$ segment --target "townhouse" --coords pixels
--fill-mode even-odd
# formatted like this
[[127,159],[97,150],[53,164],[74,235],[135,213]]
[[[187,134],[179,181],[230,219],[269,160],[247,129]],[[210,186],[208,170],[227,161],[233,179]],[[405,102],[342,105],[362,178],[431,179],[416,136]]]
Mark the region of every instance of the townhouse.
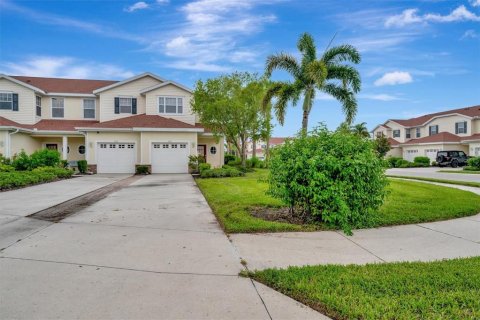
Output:
[[[256,140],[255,147],[253,142],[252,140],[248,141],[246,146],[247,152],[247,158],[252,158],[254,151],[253,153],[254,146],[255,148],[255,154],[258,159],[263,160],[265,159],[265,155],[266,147],[267,146],[266,142],[262,140],[257,141]],[[272,148],[276,146],[281,145],[285,143],[286,138],[282,137],[271,137],[269,140],[269,148]]]
[[44,148],[54,149],[59,151],[64,159],[73,163],[83,159],[87,160],[90,170],[100,173],[134,173],[136,166],[145,165],[149,167],[152,173],[181,173],[188,172],[188,156],[202,154],[214,168],[223,165],[224,149],[223,138],[217,138],[199,123],[198,116],[191,111],[192,91],[179,83],[164,79],[152,73],[144,73],[122,81],[48,78],[0,75],[0,153],[7,157],[11,157],[23,150],[28,153]]
[[425,156],[429,157],[431,161],[435,161],[437,152],[441,151],[456,150],[463,151],[471,156],[480,156],[480,105],[469,107],[429,114],[409,119],[391,119],[375,127],[373,131],[373,137],[376,138],[382,135],[388,138],[392,148],[387,156],[395,156],[402,157],[407,160],[411,161],[418,156]]

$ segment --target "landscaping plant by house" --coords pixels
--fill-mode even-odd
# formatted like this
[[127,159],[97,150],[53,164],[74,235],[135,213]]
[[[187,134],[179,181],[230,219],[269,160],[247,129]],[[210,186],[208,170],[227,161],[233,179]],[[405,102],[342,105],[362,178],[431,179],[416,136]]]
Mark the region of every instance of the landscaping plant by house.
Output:
[[384,162],[376,154],[372,141],[342,130],[331,132],[324,127],[315,128],[309,135],[301,135],[297,138],[288,141],[273,152],[269,165],[270,169],[268,193],[274,197],[280,199],[286,203],[292,212],[299,211],[316,220],[334,226],[338,226],[350,234],[352,228],[371,226],[373,222],[372,216],[383,203],[386,195],[387,180],[384,174]]

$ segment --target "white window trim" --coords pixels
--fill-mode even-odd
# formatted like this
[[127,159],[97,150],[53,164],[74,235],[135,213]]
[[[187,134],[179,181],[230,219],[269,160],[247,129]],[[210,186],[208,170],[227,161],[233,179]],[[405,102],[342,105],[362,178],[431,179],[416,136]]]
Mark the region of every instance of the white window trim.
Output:
[[[157,112],[158,114],[171,115],[183,115],[185,111],[185,97],[183,96],[176,96],[160,95],[162,96],[157,96]],[[166,112],[166,98],[175,98],[176,100],[176,108],[177,112],[175,113],[170,113]],[[159,110],[160,104],[160,98],[164,98],[164,108],[165,112],[161,113]],[[182,99],[182,112],[180,113],[178,113],[178,108],[179,104],[178,103],[178,99]]]
[[[61,119],[65,118],[65,99],[62,97],[52,97],[50,100],[51,104],[50,108],[51,112],[51,118],[54,119]],[[53,99],[63,99],[63,117],[54,117],[53,114],[53,108],[54,110],[53,103]],[[61,109],[59,108],[54,108],[57,109]]]
[[[12,111],[13,109],[13,96],[14,92],[10,91],[0,91],[0,93],[5,94],[9,94],[11,95],[11,99],[10,104],[11,105],[10,109],[0,109],[1,110],[8,111]],[[6,102],[8,101],[3,101]]]
[[[458,123],[458,134],[467,134],[467,132],[465,124],[466,121],[458,121],[460,122],[456,122],[456,126]],[[460,128],[461,130],[462,129],[463,132],[460,132]],[[460,127],[460,123],[462,126],[462,128],[461,128]]]
[[[93,100],[94,102],[94,108],[93,106],[94,113],[94,117],[92,118],[85,118],[85,112],[83,112],[83,118],[86,119],[96,119],[97,114],[96,113],[96,99],[94,98],[85,98],[82,100],[83,104],[83,111],[85,111],[85,100]],[[90,110],[92,109],[87,109]]]
[[[401,131],[400,129],[396,129],[392,131],[392,136],[395,138],[401,137]],[[398,135],[396,135],[396,132],[398,132]]]
[[[35,95],[35,114],[37,117],[41,117],[42,107],[42,97],[38,95]],[[40,108],[40,115],[37,114],[37,108]],[[39,98],[40,104],[37,104],[37,98]]]

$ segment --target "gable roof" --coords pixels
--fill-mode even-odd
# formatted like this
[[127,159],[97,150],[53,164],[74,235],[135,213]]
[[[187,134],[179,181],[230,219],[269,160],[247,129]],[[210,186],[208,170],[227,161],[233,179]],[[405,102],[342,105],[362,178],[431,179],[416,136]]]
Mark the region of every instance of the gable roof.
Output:
[[99,122],[84,126],[76,126],[77,130],[91,130],[93,131],[97,129],[131,129],[138,128],[161,129],[185,129],[188,131],[203,132],[204,129],[181,121],[156,115],[141,114],[122,118],[103,122]]
[[404,120],[400,119],[392,119],[388,120],[399,124],[405,127],[411,127],[420,126],[428,122],[434,118],[449,115],[458,114],[463,115],[469,117],[480,117],[480,105],[479,105],[469,107],[450,110],[436,113],[428,114],[422,116]]
[[456,135],[448,132],[440,132],[440,133],[433,135],[416,139],[411,139],[401,144],[404,145],[420,144],[425,143],[460,143],[462,139],[462,137]]
[[393,147],[401,145],[400,144],[400,142],[394,139],[389,137],[388,140],[388,141],[390,145],[391,146]]
[[32,125],[21,124],[5,118],[0,116],[0,127],[5,127],[17,129],[22,129],[30,132],[35,131],[60,131],[62,132],[69,131],[75,132],[78,131],[74,128],[81,126],[90,126],[99,122],[94,120],[70,120],[48,119],[44,119]]
[[192,93],[192,91],[191,89],[176,82],[168,80],[162,83],[146,88],[139,92],[142,94],[168,85],[173,85],[186,91],[190,93]]
[[94,94],[109,90],[116,87],[136,80],[144,77],[149,76],[161,82],[165,82],[168,81],[154,74],[149,72],[145,72],[136,76],[120,81],[114,83],[97,89],[92,91]]
[[88,94],[92,94],[94,90],[103,87],[116,83],[118,81],[106,80],[96,80],[76,79],[54,78],[37,77],[23,76],[11,76],[11,77],[25,84],[33,86],[42,90],[46,93],[52,92],[55,93],[67,93]]
[[30,84],[17,79],[13,76],[3,75],[5,74],[0,74],[0,79],[3,78],[13,82],[20,85],[41,93],[45,94],[44,90],[42,90],[42,89]]

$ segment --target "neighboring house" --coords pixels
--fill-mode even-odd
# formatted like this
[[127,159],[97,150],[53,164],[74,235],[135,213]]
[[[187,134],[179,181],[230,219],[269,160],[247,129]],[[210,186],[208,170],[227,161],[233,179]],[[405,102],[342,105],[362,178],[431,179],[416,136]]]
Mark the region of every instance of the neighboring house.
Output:
[[7,157],[11,157],[22,150],[29,153],[42,148],[60,150],[63,159],[73,162],[83,159],[87,160],[91,171],[102,173],[133,173],[138,165],[150,166],[152,173],[179,173],[188,172],[188,155],[203,154],[212,166],[217,167],[222,165],[224,156],[223,139],[216,140],[198,121],[198,117],[192,112],[190,102],[193,93],[184,86],[175,82],[163,79],[151,73],[145,73],[122,81],[66,79],[0,75],[0,153]]
[[[264,141],[260,140],[256,142],[256,157],[261,160],[264,160],[265,158],[266,143]],[[272,148],[276,146],[284,144],[286,138],[282,137],[271,137],[269,141],[269,147]],[[247,158],[252,158],[253,154],[253,143],[252,141],[248,141],[246,146],[247,150]]]
[[480,156],[480,105],[470,107],[451,110],[425,115],[419,117],[403,120],[391,119],[382,124],[378,125],[372,132],[374,138],[383,135],[389,139],[392,150],[386,155],[403,157],[405,159],[411,161],[418,156],[428,156],[433,162],[436,158],[436,152],[444,150],[461,150],[472,156]]

